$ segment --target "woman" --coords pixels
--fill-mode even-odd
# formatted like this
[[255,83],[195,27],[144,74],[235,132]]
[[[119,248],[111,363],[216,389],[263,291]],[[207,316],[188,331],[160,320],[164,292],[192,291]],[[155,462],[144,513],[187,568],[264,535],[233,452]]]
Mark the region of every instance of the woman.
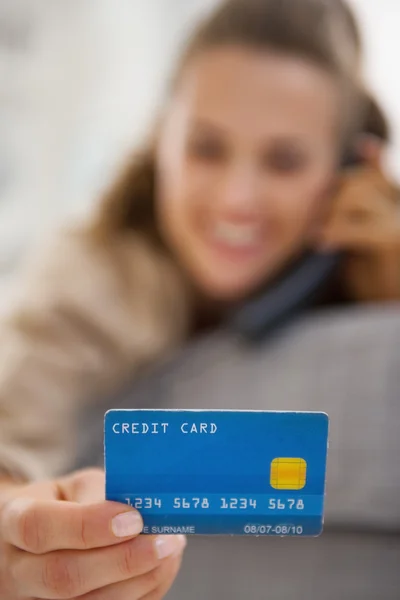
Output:
[[[380,170],[381,144],[388,136],[385,120],[365,90],[361,76],[361,45],[355,20],[343,0],[227,0],[204,22],[190,42],[174,77],[171,93],[149,147],[129,164],[87,225],[59,236],[54,246],[29,270],[21,296],[2,323],[2,366],[0,378],[0,463],[2,470],[2,494],[0,592],[11,600],[22,598],[163,598],[178,570],[185,541],[179,537],[137,537],[142,520],[131,508],[103,501],[103,474],[93,470],[55,479],[69,461],[77,406],[116,386],[134,370],[150,364],[206,327],[217,327],[228,310],[249,297],[309,249],[337,248],[348,251],[342,265],[340,299],[355,301],[397,299],[400,295],[400,236],[396,191]],[[342,163],[349,154],[363,160],[368,167],[340,176]]]

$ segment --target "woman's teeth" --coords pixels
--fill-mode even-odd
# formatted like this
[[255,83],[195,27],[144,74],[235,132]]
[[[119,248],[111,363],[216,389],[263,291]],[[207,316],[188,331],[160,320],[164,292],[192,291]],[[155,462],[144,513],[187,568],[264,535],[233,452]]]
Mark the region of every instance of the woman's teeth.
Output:
[[220,223],[215,224],[213,230],[213,236],[217,241],[228,244],[238,246],[244,246],[253,245],[259,242],[260,238],[260,231],[259,227],[252,225],[235,225],[227,223]]

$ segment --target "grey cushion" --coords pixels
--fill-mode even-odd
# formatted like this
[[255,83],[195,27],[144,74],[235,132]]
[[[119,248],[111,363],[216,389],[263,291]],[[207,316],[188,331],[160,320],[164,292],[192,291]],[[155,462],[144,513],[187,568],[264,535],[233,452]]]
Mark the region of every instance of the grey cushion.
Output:
[[400,600],[400,541],[395,536],[371,535],[359,533],[329,532],[316,539],[270,538],[220,538],[208,539],[194,536],[189,542],[183,565],[177,582],[168,596],[168,600],[389,600]]
[[[400,532],[400,305],[384,307],[374,307],[318,312],[303,318],[275,335],[260,347],[252,347],[230,334],[220,332],[199,342],[138,381],[111,400],[99,404],[84,423],[86,444],[82,444],[78,465],[102,463],[102,416],[106,408],[115,407],[270,409],[275,410],[323,410],[329,414],[331,420],[325,521],[329,531],[319,540],[194,540],[188,553],[188,565],[172,598],[284,598],[288,600],[292,598],[376,598],[378,589],[384,599],[400,598],[393,585],[400,584],[396,561],[400,569],[400,537],[396,535],[387,547],[385,532]],[[199,580],[196,593],[189,594],[189,577]],[[329,533],[344,527],[364,534]],[[333,587],[331,597],[325,585]],[[319,592],[311,595],[312,586]]]

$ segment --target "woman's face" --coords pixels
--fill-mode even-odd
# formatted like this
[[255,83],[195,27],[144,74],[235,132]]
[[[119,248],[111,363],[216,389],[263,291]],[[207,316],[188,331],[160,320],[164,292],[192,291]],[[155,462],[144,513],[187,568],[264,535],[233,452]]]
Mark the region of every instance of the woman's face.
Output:
[[337,86],[329,74],[310,63],[293,57],[235,47],[225,47],[205,52],[192,60],[184,72],[167,109],[160,133],[157,161],[157,206],[159,222],[164,238],[197,287],[210,297],[220,300],[232,301],[240,299],[266,281],[307,246],[326,205],[337,161],[338,117],[339,100]]

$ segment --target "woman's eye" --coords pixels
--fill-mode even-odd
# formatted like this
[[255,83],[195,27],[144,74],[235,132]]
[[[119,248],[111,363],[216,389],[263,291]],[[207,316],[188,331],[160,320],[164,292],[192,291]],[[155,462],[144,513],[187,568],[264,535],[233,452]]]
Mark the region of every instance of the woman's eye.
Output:
[[287,152],[280,152],[278,153],[271,153],[266,155],[263,159],[263,166],[267,169],[279,173],[294,173],[302,169],[304,165],[304,161],[303,157]]
[[209,140],[201,140],[189,142],[188,147],[188,152],[191,157],[208,161],[215,161],[224,159],[226,153],[224,147],[219,143],[215,141]]

